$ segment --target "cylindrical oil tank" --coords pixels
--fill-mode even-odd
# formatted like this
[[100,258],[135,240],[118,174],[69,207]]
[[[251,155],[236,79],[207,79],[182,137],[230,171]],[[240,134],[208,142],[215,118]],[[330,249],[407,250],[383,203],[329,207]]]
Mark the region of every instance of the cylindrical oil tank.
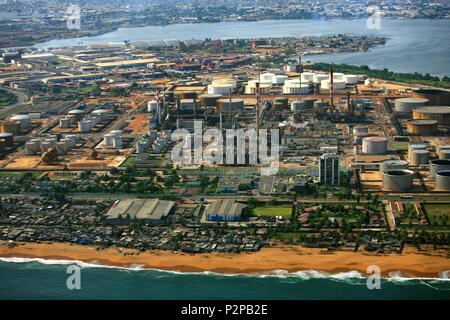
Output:
[[97,117],[99,118],[99,122],[102,121],[109,112],[108,110],[104,109],[95,109],[97,110],[93,110],[91,113],[92,116]]
[[274,79],[275,74],[269,73],[262,73],[260,76],[261,83],[272,83],[273,81],[273,77]]
[[121,137],[122,135],[122,131],[120,130],[111,130],[110,133],[111,134],[115,137]]
[[380,161],[380,165],[379,169],[381,175],[382,174],[392,170],[399,170],[408,169],[408,162],[404,160],[400,160],[390,159],[389,160],[385,160],[381,162]]
[[0,153],[3,153],[4,152],[6,147],[5,142],[5,140],[4,139],[0,139]]
[[65,118],[69,120],[70,125],[75,125],[77,123],[76,116],[72,115],[67,115]]
[[418,166],[427,165],[429,161],[429,151],[421,149],[417,149],[412,151],[412,157],[410,158],[410,162],[411,166]]
[[82,119],[84,112],[83,110],[76,109],[74,110],[70,110],[68,113],[68,115],[70,115],[74,116],[76,120],[74,121],[78,121]]
[[333,79],[336,80],[343,81],[344,79],[345,74],[344,73],[334,72],[333,75]]
[[346,84],[356,84],[360,81],[359,80],[357,75],[345,75],[343,76],[343,80],[344,80]]
[[9,119],[12,121],[19,121],[21,126],[21,129],[26,129],[30,127],[31,119],[29,115],[20,114],[18,115],[13,116]]
[[216,107],[217,105],[217,101],[222,98],[223,98],[223,95],[221,94],[205,94],[199,96],[200,104],[203,107]]
[[282,75],[277,75],[273,77],[272,82],[275,85],[282,85],[288,80],[288,76]]
[[428,99],[408,98],[400,98],[395,100],[394,105],[395,103],[395,112],[400,113],[410,113],[415,109],[421,108],[426,106],[425,105],[428,103]]
[[306,108],[305,102],[301,100],[291,101],[291,111],[294,112],[299,112],[305,110]]
[[228,83],[220,83],[214,84],[208,85],[208,94],[219,94],[224,95],[228,94],[234,90],[235,86],[235,85]]
[[7,132],[15,134],[19,134],[21,130],[21,123],[18,121],[3,121],[1,124],[1,132]]
[[311,87],[309,82],[302,82],[298,79],[292,79],[286,81],[283,87],[283,94],[307,94],[311,92]]
[[322,81],[325,80],[329,79],[329,76],[325,74],[315,74],[313,77],[313,82],[317,84],[321,84]]
[[440,170],[442,171],[437,171],[435,175],[435,191],[450,191],[450,170]]
[[430,161],[430,176],[431,178],[435,178],[435,174],[439,171],[450,170],[450,160],[444,159],[437,159]]
[[304,82],[313,82],[314,78],[314,75],[316,74],[308,72],[305,72],[301,74],[301,81]]
[[436,120],[412,120],[407,122],[407,130],[408,134],[415,135],[431,135],[436,133],[438,129],[438,121]]
[[[334,80],[333,83],[333,89],[336,90],[346,89],[346,84],[344,80]],[[331,90],[331,85],[330,80],[326,79],[328,80],[323,80],[321,83],[321,89]]]
[[429,100],[429,104],[431,105],[442,106],[449,106],[450,104],[450,91],[443,90],[437,89],[418,89],[413,92],[413,97],[418,98],[426,99]]
[[156,112],[157,110],[157,101],[155,100],[151,100],[147,102],[147,111],[150,112]]
[[103,140],[103,145],[106,146],[111,146],[113,145],[113,141],[115,137],[115,135],[110,133],[109,134],[105,134]]
[[0,139],[4,139],[6,147],[11,147],[13,145],[14,141],[14,137],[13,133],[5,132],[1,133],[0,134]]
[[408,147],[408,158],[409,158],[411,162],[411,160],[413,153],[414,150],[425,150],[427,149],[427,145],[423,144],[410,144]]
[[231,105],[230,103],[230,99],[228,99],[224,98],[217,101],[217,102],[222,113],[233,112],[239,112],[243,111],[244,107],[244,100],[242,99],[237,99],[235,98],[231,99]]
[[443,149],[439,151],[439,159],[448,160],[450,159],[450,149]]
[[386,154],[387,152],[388,139],[383,137],[367,137],[362,139],[362,151],[364,154],[379,155]]
[[417,119],[417,120],[421,119],[434,120],[438,121],[438,125],[450,126],[450,106],[429,106],[418,109],[414,109],[413,112],[413,119]]
[[61,119],[60,119],[59,123],[61,128],[69,128],[71,123],[69,118],[63,118]]
[[145,153],[147,149],[148,145],[148,144],[147,140],[142,140],[141,138],[136,144],[136,152],[139,153]]
[[[245,87],[245,94],[256,94],[257,90],[257,86],[258,80],[250,80],[246,86]],[[259,93],[262,94],[269,94],[272,87],[272,82],[264,82],[261,81],[260,85],[259,83]]]
[[113,140],[113,145],[112,143],[113,148],[120,149],[118,148],[122,148],[122,138],[120,137],[114,137]]
[[82,121],[78,122],[78,126],[79,132],[84,133],[90,132],[91,128],[91,121],[89,120],[87,121]]
[[397,169],[395,170],[390,170],[382,174],[382,180],[383,190],[390,191],[405,191],[413,189],[414,172],[410,170],[402,169]]
[[69,142],[69,146],[71,149],[76,147],[77,140],[77,136],[75,135],[68,135],[64,138]]

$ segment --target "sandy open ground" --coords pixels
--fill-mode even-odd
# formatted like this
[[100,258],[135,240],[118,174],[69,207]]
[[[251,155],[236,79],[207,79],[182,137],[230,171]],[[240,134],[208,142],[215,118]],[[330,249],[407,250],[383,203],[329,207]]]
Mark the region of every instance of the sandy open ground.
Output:
[[147,268],[189,272],[208,271],[223,273],[267,273],[274,270],[286,270],[290,272],[305,270],[315,270],[330,273],[335,273],[355,270],[365,276],[369,265],[378,265],[383,275],[387,277],[388,273],[400,271],[403,276],[410,277],[439,277],[441,272],[450,269],[450,262],[447,252],[443,250],[419,253],[416,249],[408,247],[405,254],[380,255],[349,252],[322,253],[317,249],[302,248],[297,246],[288,246],[272,248],[265,248],[258,252],[252,253],[231,254],[227,253],[195,254],[176,253],[165,251],[152,251],[142,252],[113,248],[102,250],[93,247],[70,244],[57,243],[39,244],[25,243],[13,248],[8,248],[5,242],[0,242],[0,257],[17,257],[74,260],[116,266],[133,266],[140,265]]

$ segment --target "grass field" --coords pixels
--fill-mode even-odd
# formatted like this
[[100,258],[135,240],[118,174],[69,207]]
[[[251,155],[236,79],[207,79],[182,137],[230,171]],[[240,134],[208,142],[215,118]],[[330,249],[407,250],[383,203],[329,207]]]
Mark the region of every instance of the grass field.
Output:
[[281,216],[284,218],[290,218],[291,216],[292,211],[292,207],[258,207],[253,210],[255,215],[260,216]]
[[127,158],[120,166],[121,167],[130,167],[134,165],[135,157],[131,156]]
[[430,225],[442,225],[446,224],[448,225],[450,221],[450,203],[445,203],[447,204],[425,204],[425,208],[429,221]]

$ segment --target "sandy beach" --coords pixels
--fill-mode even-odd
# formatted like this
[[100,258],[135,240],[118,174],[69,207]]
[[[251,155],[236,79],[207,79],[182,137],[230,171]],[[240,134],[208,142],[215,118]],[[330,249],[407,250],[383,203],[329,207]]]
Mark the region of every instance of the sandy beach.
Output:
[[450,262],[447,251],[443,250],[419,252],[415,248],[407,247],[403,254],[382,255],[350,252],[323,253],[318,249],[303,248],[298,246],[283,246],[271,248],[265,248],[258,252],[237,254],[231,253],[189,254],[164,251],[155,251],[139,252],[134,250],[115,248],[110,248],[103,250],[93,247],[61,243],[21,243],[13,248],[8,248],[3,240],[0,244],[0,257],[33,258],[64,260],[75,260],[92,263],[124,267],[136,266],[173,271],[192,272],[209,271],[213,272],[234,274],[239,273],[268,273],[274,270],[284,270],[291,272],[306,270],[315,270],[332,274],[342,272],[356,270],[365,276],[369,265],[379,265],[383,276],[387,276],[392,272],[400,271],[402,276],[409,277],[438,277],[442,271],[450,270]]

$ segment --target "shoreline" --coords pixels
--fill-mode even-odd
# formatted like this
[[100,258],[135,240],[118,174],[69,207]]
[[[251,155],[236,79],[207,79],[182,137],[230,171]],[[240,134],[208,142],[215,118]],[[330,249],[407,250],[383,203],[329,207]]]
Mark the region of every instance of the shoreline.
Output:
[[208,272],[227,275],[245,274],[256,275],[274,275],[281,270],[290,273],[305,271],[314,271],[332,275],[345,272],[357,271],[364,277],[370,276],[366,269],[371,265],[379,265],[383,277],[388,277],[393,273],[406,278],[428,278],[443,279],[441,273],[450,270],[450,261],[445,250],[418,252],[415,248],[407,247],[406,253],[385,255],[342,251],[323,253],[319,249],[303,248],[299,246],[285,246],[265,248],[257,252],[249,253],[225,253],[189,254],[180,252],[158,251],[148,251],[142,252],[132,249],[125,249],[113,247],[101,250],[96,247],[62,243],[21,243],[15,247],[8,248],[5,241],[0,241],[0,258],[20,258],[71,261],[95,264],[99,266],[112,267],[151,269],[165,271],[193,273]]

